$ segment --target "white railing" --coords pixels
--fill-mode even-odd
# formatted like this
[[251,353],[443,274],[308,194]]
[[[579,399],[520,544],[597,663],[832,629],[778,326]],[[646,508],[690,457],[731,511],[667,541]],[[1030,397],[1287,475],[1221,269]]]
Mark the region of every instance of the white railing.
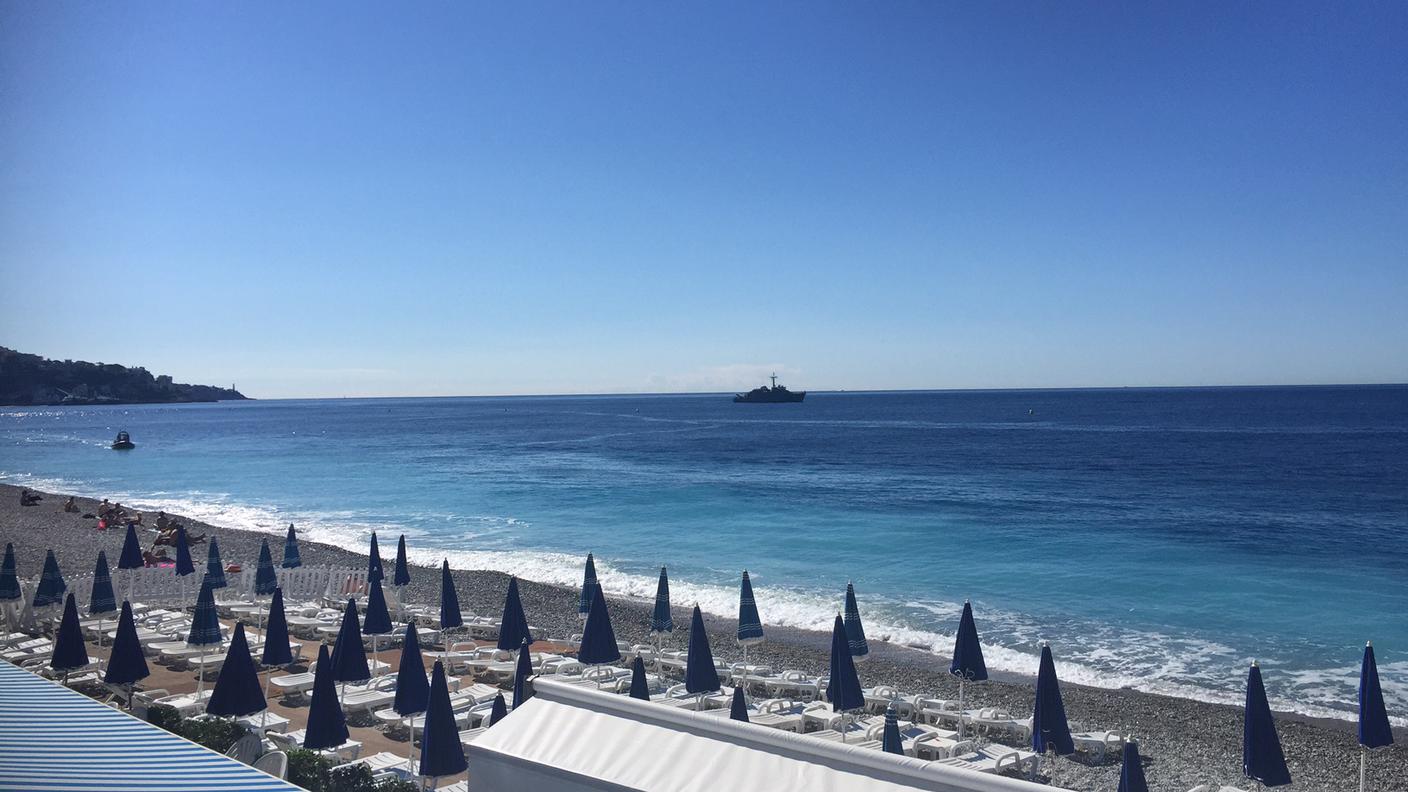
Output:
[[[110,574],[117,603],[125,599],[152,605],[184,607],[193,604],[198,594],[203,567],[194,574],[179,578],[171,567],[147,567],[134,570],[115,570]],[[367,577],[365,568],[344,568],[323,566],[275,570],[286,602],[328,601],[333,604],[343,602],[348,597],[363,597],[367,588]],[[226,574],[227,587],[216,591],[217,601],[253,599],[255,570],[247,568],[239,572]],[[86,615],[91,593],[93,574],[85,574],[66,578],[67,593],[73,593],[81,616]],[[23,610],[28,610],[38,578],[21,580]]]

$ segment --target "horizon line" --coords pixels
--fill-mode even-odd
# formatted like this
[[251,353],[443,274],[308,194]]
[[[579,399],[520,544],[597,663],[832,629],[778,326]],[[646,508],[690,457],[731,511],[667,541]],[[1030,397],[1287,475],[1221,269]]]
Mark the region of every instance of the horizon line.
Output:
[[[991,387],[945,388],[812,389],[806,390],[806,394],[882,394],[1047,392],[1146,390],[1211,390],[1373,388],[1408,388],[1408,381],[1352,383],[1347,382],[1277,384],[1149,385]],[[627,391],[540,393],[501,393],[414,395],[373,395],[246,397],[248,401],[379,400],[406,399],[462,399],[643,397],[693,397],[734,395],[740,391]],[[218,400],[222,403],[232,403],[236,400]]]

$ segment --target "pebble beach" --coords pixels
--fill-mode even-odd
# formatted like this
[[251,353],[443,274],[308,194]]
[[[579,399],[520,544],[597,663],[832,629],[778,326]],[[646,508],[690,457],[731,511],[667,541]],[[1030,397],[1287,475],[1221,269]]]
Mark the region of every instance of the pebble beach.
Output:
[[[1242,714],[1240,708],[1125,690],[1104,689],[1063,683],[1062,691],[1073,730],[1110,730],[1134,736],[1139,742],[1150,787],[1161,792],[1183,792],[1199,784],[1240,785]],[[66,576],[89,572],[98,549],[106,549],[113,559],[123,536],[96,530],[96,519],[81,516],[96,511],[97,500],[79,497],[77,514],[61,510],[68,494],[46,493],[37,505],[21,508],[18,487],[0,484],[0,542],[13,543],[21,577],[37,574],[47,549],[53,549]],[[1296,790],[1343,790],[1357,787],[1360,754],[1352,722],[1309,718],[1291,713],[1277,713],[1277,724]],[[870,656],[858,667],[863,686],[891,685],[904,692],[956,699],[958,685],[947,675],[948,657],[872,640]],[[750,649],[750,661],[820,675],[826,673],[829,634],[768,626],[766,643]],[[556,637],[580,631],[576,589],[520,580],[520,593],[530,621]],[[1087,758],[1062,758],[1045,765],[1055,786],[1076,790],[1114,790],[1119,784],[1119,758],[1112,755],[1099,764]],[[495,570],[457,569],[454,573],[461,605],[478,613],[498,615],[508,578]],[[971,705],[1002,707],[1019,716],[1031,712],[1033,679],[1009,674],[968,688]],[[277,559],[282,535],[254,533],[177,516],[192,532],[218,536],[224,561],[253,564],[261,539],[268,539]],[[1372,752],[1369,759],[1371,790],[1408,790],[1408,735],[1398,729],[1394,746]],[[613,626],[620,640],[647,643],[650,602],[609,596]],[[303,540],[300,548],[304,565],[362,566],[367,556]],[[706,620],[716,658],[741,659],[733,638],[735,624],[730,619],[709,615]],[[414,567],[406,601],[431,603],[439,600],[439,571]],[[384,560],[393,557],[396,536],[380,536]],[[689,612],[676,603],[675,624],[688,625]],[[683,646],[687,638],[679,626],[667,645]],[[144,524],[151,526],[156,514],[144,512]],[[203,559],[203,546],[192,553]],[[609,594],[611,581],[602,580]]]

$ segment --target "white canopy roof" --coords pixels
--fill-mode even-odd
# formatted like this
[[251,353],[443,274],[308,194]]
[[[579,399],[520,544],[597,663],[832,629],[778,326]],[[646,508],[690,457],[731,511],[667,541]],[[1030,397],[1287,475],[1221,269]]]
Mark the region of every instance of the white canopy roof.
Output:
[[1037,785],[835,743],[648,703],[538,678],[535,682],[536,695],[468,747],[470,792],[497,792],[504,789],[528,789],[558,792],[617,790],[676,792],[734,792],[751,789],[786,792],[1031,792]]

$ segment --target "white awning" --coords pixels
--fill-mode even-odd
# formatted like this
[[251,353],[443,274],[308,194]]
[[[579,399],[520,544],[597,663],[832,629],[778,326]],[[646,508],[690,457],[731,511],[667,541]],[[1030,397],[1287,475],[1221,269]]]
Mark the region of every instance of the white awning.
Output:
[[165,790],[188,792],[297,792],[299,788],[17,667],[0,660],[0,792],[86,792],[92,790],[146,792]]
[[627,790],[638,792],[736,792],[754,789],[790,792],[1032,792],[1038,785],[835,743],[649,703],[538,678],[534,683],[537,695],[468,746],[469,792],[499,792],[506,789],[530,789],[548,792]]

